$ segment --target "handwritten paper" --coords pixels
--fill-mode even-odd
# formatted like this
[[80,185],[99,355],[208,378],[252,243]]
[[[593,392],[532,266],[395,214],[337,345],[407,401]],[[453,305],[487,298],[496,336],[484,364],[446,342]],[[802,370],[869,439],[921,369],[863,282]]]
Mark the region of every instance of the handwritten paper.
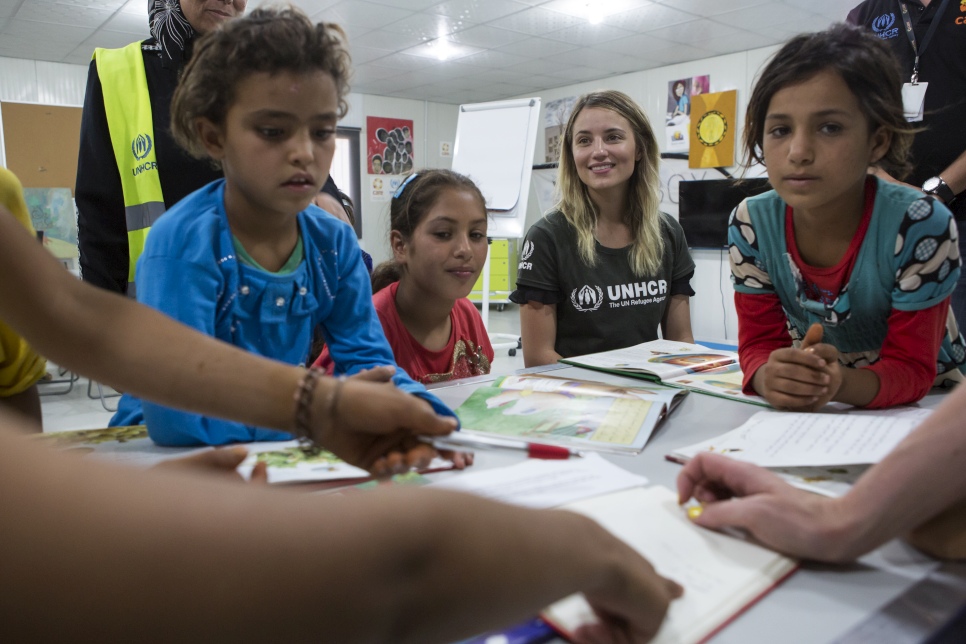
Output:
[[907,413],[887,415],[805,413],[765,411],[757,413],[737,429],[707,441],[676,450],[670,456],[688,459],[701,452],[712,452],[765,467],[833,466],[878,463],[920,423],[928,411],[917,409],[917,413]]

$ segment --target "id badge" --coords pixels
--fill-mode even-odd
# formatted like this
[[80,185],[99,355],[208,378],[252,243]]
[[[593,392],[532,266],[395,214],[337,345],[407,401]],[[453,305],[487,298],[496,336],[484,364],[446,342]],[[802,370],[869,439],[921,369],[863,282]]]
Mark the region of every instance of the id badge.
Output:
[[928,82],[921,82],[914,84],[908,82],[903,84],[901,92],[902,96],[904,115],[908,122],[917,122],[923,120],[925,94],[928,86]]

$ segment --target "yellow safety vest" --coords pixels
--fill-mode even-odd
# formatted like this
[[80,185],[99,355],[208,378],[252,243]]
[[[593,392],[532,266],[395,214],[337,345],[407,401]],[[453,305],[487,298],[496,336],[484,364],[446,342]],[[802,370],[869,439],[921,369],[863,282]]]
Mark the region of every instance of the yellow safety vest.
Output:
[[166,211],[157,166],[151,105],[143,62],[140,41],[119,49],[95,48],[94,57],[103,92],[104,105],[113,149],[122,185],[129,250],[128,294],[134,296],[134,279],[136,264],[143,250],[146,238],[151,226]]

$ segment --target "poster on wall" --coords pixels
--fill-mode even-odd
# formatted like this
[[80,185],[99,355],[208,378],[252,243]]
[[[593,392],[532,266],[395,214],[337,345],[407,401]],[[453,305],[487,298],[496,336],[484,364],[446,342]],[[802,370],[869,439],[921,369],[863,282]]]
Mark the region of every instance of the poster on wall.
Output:
[[668,82],[667,108],[666,119],[666,139],[665,152],[687,153],[689,149],[689,138],[688,133],[690,128],[692,109],[692,99],[697,96],[708,93],[710,86],[710,75],[704,75],[674,80]]
[[561,143],[566,125],[576,101],[576,97],[572,96],[546,102],[544,115],[545,135],[545,163],[555,163],[559,161]]
[[412,171],[414,166],[413,145],[413,120],[369,116],[367,120],[368,139],[367,144],[367,169],[369,174],[379,175],[383,174],[394,175],[404,174]]
[[735,89],[730,91],[694,96],[692,108],[692,125],[690,133],[689,168],[725,167],[734,165],[737,93]]

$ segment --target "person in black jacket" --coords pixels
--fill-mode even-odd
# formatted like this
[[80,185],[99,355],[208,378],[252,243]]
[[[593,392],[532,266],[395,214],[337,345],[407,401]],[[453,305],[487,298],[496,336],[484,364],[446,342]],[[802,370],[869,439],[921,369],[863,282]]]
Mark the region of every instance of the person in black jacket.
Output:
[[[189,58],[194,37],[243,12],[248,0],[149,0],[149,20],[152,37],[142,42],[141,48],[151,105],[157,164],[166,209],[188,194],[221,176],[221,172],[207,162],[192,158],[175,143],[170,133],[170,102],[181,71]],[[81,128],[75,196],[78,212],[78,236],[82,277],[87,282],[120,293],[126,293],[129,270],[128,240],[121,180],[111,141],[101,85],[95,59],[90,64]]]
[[[248,0],[149,0],[149,21],[152,37],[142,42],[141,49],[151,106],[157,167],[166,209],[192,192],[222,176],[222,172],[207,161],[192,158],[175,143],[170,133],[170,103],[181,72],[190,57],[195,37],[244,12]],[[119,172],[110,136],[101,83],[96,61],[90,63],[80,134],[80,147],[75,192],[78,215],[78,237],[82,278],[91,284],[120,293],[127,293],[130,266],[124,199]],[[338,199],[338,189],[330,177],[323,189]]]
[[[966,130],[963,126],[966,112],[966,3],[949,0],[865,0],[849,12],[846,22],[868,29],[887,44],[900,62],[904,83],[910,83],[913,72],[917,71],[921,89],[925,89],[922,118],[915,124],[922,129],[915,136],[911,152],[912,170],[906,180],[911,187],[922,190],[947,205],[954,214],[958,227],[960,255],[966,253],[966,157]],[[952,296],[951,308],[960,326],[966,323],[966,271],[964,271]],[[895,180],[884,173],[887,169],[875,171],[884,179]],[[908,16],[910,34],[903,19]]]

